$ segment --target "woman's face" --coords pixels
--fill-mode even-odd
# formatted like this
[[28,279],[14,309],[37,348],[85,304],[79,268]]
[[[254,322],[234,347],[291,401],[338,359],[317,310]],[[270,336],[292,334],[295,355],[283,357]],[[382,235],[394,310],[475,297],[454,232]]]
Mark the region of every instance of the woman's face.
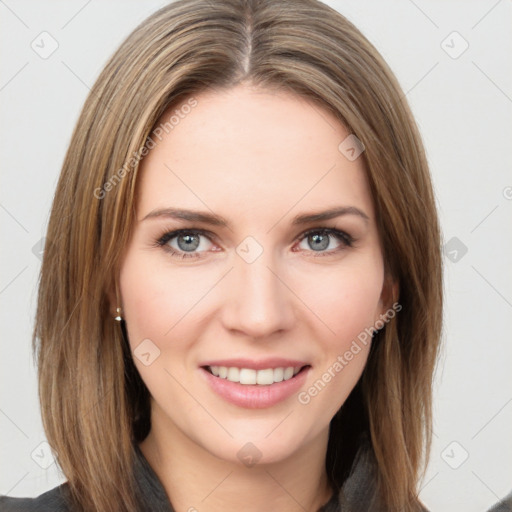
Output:
[[[385,311],[383,262],[373,206],[362,158],[355,158],[359,148],[348,140],[338,149],[349,134],[330,113],[292,94],[238,86],[226,92],[211,92],[196,96],[190,108],[175,107],[160,119],[164,125],[174,113],[174,121],[152,138],[155,144],[141,165],[138,187],[137,222],[121,268],[120,285],[122,307],[136,367],[152,395],[152,427],[162,434],[174,432],[221,459],[246,462],[248,457],[263,463],[281,460],[316,442],[325,448],[329,423],[359,379],[366,362],[370,346],[368,332]],[[320,216],[337,209],[338,215]]]

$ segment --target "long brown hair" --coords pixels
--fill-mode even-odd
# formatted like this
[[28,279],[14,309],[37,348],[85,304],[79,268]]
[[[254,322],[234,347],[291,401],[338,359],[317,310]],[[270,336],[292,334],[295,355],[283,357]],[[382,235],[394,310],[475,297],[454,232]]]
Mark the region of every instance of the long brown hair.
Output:
[[421,139],[401,88],[379,53],[359,31],[338,12],[315,0],[179,0],[156,12],[135,29],[107,63],[88,96],[71,139],[52,207],[41,274],[33,345],[39,368],[39,391],[44,429],[68,482],[76,510],[105,512],[138,510],[132,472],[133,446],[147,436],[150,426],[149,393],[134,367],[122,328],[113,319],[107,293],[115,287],[123,252],[131,235],[139,162],[156,122],[170,106],[179,105],[204,90],[228,88],[244,82],[301,95],[333,113],[365,146],[364,159],[376,211],[387,273],[398,283],[401,311],[377,334],[362,378],[331,424],[326,469],[334,488],[340,488],[349,471],[362,432],[367,432],[375,462],[378,494],[389,510],[417,510],[417,483],[427,462],[431,439],[432,380],[441,332],[442,300],[440,236],[433,192]]

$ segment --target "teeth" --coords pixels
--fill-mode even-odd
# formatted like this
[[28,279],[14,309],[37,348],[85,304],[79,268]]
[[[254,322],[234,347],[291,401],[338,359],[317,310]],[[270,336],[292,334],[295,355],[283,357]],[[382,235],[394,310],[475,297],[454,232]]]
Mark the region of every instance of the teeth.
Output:
[[240,371],[238,368],[234,367],[230,367],[228,370],[227,375],[227,379],[233,382],[239,382],[240,380]]
[[293,377],[294,368],[292,367],[287,367],[284,371],[284,373],[283,380],[287,380]]
[[283,380],[284,376],[284,368],[275,368],[273,372],[273,378],[274,382],[280,382]]
[[261,370],[257,370],[245,368],[214,366],[209,367],[212,374],[217,377],[226,379],[232,382],[248,385],[270,385],[279,382],[288,380],[298,373],[302,367],[288,367],[270,368]]
[[[244,368],[239,370],[239,377],[238,381],[242,384],[254,385],[257,381],[257,374],[256,370],[252,369],[246,369]],[[230,376],[229,372],[228,374],[228,378]]]
[[274,370],[272,369],[267,369],[263,370],[260,370],[256,373],[255,371],[255,379],[257,384],[262,385],[269,385],[273,383],[274,383]]

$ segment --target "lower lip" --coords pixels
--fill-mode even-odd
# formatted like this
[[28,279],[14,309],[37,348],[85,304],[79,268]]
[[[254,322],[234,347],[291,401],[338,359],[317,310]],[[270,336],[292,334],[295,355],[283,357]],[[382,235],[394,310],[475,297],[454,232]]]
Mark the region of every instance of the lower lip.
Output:
[[203,374],[212,390],[229,402],[240,407],[255,409],[261,409],[270,407],[285,400],[298,391],[304,383],[310,367],[306,367],[289,380],[283,381],[269,385],[248,385],[232,382],[226,379],[217,377],[204,368],[200,368],[202,374]]

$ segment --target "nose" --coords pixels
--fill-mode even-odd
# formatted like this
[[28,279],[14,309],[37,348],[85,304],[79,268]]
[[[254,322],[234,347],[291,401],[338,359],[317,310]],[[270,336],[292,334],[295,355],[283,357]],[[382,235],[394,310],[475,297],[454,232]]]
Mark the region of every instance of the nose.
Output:
[[276,333],[282,333],[291,328],[296,320],[294,304],[294,295],[287,286],[285,277],[271,257],[265,252],[254,262],[248,263],[237,256],[233,269],[225,281],[226,293],[221,316],[224,327],[231,331],[236,331],[252,339],[265,339]]

